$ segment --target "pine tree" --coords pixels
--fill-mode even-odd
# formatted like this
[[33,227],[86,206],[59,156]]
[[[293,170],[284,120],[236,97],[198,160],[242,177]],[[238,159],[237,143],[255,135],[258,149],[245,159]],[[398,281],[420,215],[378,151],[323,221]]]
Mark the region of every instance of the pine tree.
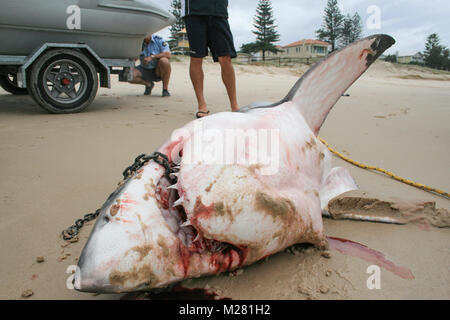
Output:
[[317,30],[316,33],[319,39],[330,43],[332,47],[333,52],[336,48],[337,42],[341,39],[342,35],[342,30],[345,18],[341,13],[339,8],[337,4],[337,0],[328,0],[327,5],[324,11],[324,20],[321,29]]
[[344,18],[341,31],[341,35],[339,43],[340,47],[344,47],[350,44],[351,42],[353,30],[353,21],[350,15],[348,13]]
[[265,61],[265,53],[268,51],[275,53],[280,51],[273,44],[278,41],[280,37],[276,30],[275,20],[273,16],[273,11],[270,0],[259,0],[253,25],[256,30],[252,31],[256,36],[255,48],[259,51],[262,51],[263,61]]
[[183,19],[181,15],[182,15],[181,10],[181,0],[172,0],[171,3],[171,8],[172,8],[171,12],[174,16],[176,19],[175,23],[169,27],[170,33],[171,34],[168,43],[171,49],[174,49],[177,45],[177,43],[178,33],[185,28],[185,24]]
[[443,64],[442,62],[443,69],[448,70],[450,70],[450,50],[447,48],[445,48],[442,52],[443,60]]
[[432,34],[427,37],[427,41],[425,45],[424,58],[426,66],[433,68],[439,68],[442,66],[444,58],[443,56],[443,52],[445,49],[445,47],[441,46],[439,36],[435,33]]
[[362,31],[363,29],[361,16],[356,12],[353,16],[352,18],[353,26],[353,30],[352,35],[351,42],[355,42],[357,40],[361,39],[362,35]]
[[352,18],[348,13],[345,17],[343,21],[340,38],[339,43],[340,47],[344,47],[352,43],[361,38],[362,32],[362,25],[361,18],[358,13],[355,13]]

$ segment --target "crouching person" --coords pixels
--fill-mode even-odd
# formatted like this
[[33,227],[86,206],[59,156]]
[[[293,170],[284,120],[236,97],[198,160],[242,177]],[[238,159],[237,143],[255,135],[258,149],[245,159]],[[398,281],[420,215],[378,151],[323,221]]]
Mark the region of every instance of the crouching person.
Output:
[[141,64],[138,66],[132,69],[133,75],[133,80],[129,81],[129,83],[146,85],[144,95],[150,95],[154,86],[154,82],[158,82],[162,80],[163,84],[162,96],[166,97],[170,96],[168,88],[171,72],[171,68],[170,61],[171,55],[169,47],[167,43],[164,39],[157,35],[149,35],[144,39],[143,50],[140,57]]

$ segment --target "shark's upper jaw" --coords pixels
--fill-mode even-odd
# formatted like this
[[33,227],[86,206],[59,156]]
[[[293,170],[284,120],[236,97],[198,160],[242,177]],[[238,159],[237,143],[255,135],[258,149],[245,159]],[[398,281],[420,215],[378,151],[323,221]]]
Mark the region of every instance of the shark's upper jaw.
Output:
[[[121,259],[126,259],[129,249],[140,245],[140,240],[143,238],[139,236],[142,232],[116,220],[114,222],[111,212],[114,212],[114,204],[107,205],[103,207],[89,239],[79,259],[74,279],[74,289],[87,292],[118,292],[125,289],[111,283],[110,278],[111,272]],[[120,192],[113,200],[113,204],[121,196]],[[133,233],[138,235],[133,240],[129,235]],[[134,288],[124,288],[128,290]]]
[[[156,186],[164,175],[159,165],[152,163],[143,170],[127,181],[121,188],[111,195],[103,207],[88,241],[80,257],[74,279],[74,288],[80,291],[93,292],[120,292],[142,290],[149,286],[145,280],[141,282],[137,279],[133,279],[134,275],[130,273],[129,278],[137,281],[124,281],[127,276],[126,271],[132,270],[131,265],[142,265],[151,261],[153,257],[149,255],[147,262],[142,259],[150,252],[150,248],[157,245],[149,232],[149,225],[152,218],[163,222],[162,211],[156,199]],[[169,228],[170,223],[157,223],[157,231],[169,235],[169,241],[171,240]],[[145,182],[139,179],[146,179]]]
[[[109,225],[105,224],[104,226],[97,225],[95,230],[84,250],[79,260],[74,279],[74,287],[76,290],[90,292],[115,292],[120,290],[111,284],[109,277],[110,271],[113,266],[118,263],[118,260],[124,257],[124,249],[115,248],[117,243],[105,236],[108,234],[114,233],[118,238],[124,236],[124,233],[121,234],[119,230],[115,228],[113,229],[109,228]],[[119,232],[113,232],[114,229]]]

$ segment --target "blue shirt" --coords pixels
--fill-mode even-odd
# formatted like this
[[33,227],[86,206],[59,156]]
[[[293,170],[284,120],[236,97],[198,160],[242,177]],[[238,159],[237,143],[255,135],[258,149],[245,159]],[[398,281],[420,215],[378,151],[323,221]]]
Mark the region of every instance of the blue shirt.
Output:
[[152,35],[152,38],[149,44],[146,47],[145,44],[141,55],[141,66],[147,69],[155,69],[157,65],[158,61],[158,59],[152,59],[151,63],[146,64],[142,64],[143,58],[158,54],[164,52],[170,52],[170,50],[169,46],[167,42],[165,42],[163,38],[157,35]]

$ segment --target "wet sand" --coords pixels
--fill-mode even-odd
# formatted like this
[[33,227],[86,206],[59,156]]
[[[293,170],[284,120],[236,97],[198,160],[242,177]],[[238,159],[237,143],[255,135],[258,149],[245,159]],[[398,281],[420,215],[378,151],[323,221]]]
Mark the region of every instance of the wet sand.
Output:
[[[75,264],[93,224],[89,223],[81,232],[79,242],[66,246],[60,235],[61,231],[83,215],[99,207],[121,179],[121,173],[139,153],[151,153],[177,128],[194,119],[195,99],[189,78],[187,61],[174,62],[170,98],[161,98],[161,84],[156,84],[152,97],[143,96],[143,87],[120,83],[113,77],[112,89],[100,89],[94,103],[82,114],[50,115],[38,107],[29,96],[13,96],[0,89],[0,249],[2,260],[0,267],[0,299],[20,299],[23,291],[30,289],[35,293],[28,299],[117,299],[121,295],[95,295],[68,290],[66,284],[68,266]],[[399,225],[324,219],[326,235],[355,241],[382,253],[395,264],[410,269],[415,279],[404,279],[381,268],[381,289],[370,290],[366,287],[368,262],[331,249],[329,259],[313,248],[303,247],[293,252],[282,252],[233,275],[227,274],[184,281],[183,286],[194,288],[211,288],[222,296],[238,299],[450,299],[450,228],[432,228],[425,229],[413,224]],[[350,97],[342,97],[325,122],[320,134],[332,147],[358,161],[388,169],[406,178],[444,190],[450,190],[450,174],[448,168],[450,161],[450,76],[415,69],[399,68],[383,62],[378,62],[348,90]],[[259,101],[275,101],[283,97],[307,67],[283,68],[236,65],[239,103],[244,105]],[[382,175],[355,167],[335,157],[333,165],[347,167],[362,190],[385,197],[435,201],[438,208],[450,209],[449,200],[400,183]],[[219,66],[207,62],[205,92],[212,113],[228,110],[227,95],[221,82]],[[38,255],[46,260],[41,263],[36,262]]]

